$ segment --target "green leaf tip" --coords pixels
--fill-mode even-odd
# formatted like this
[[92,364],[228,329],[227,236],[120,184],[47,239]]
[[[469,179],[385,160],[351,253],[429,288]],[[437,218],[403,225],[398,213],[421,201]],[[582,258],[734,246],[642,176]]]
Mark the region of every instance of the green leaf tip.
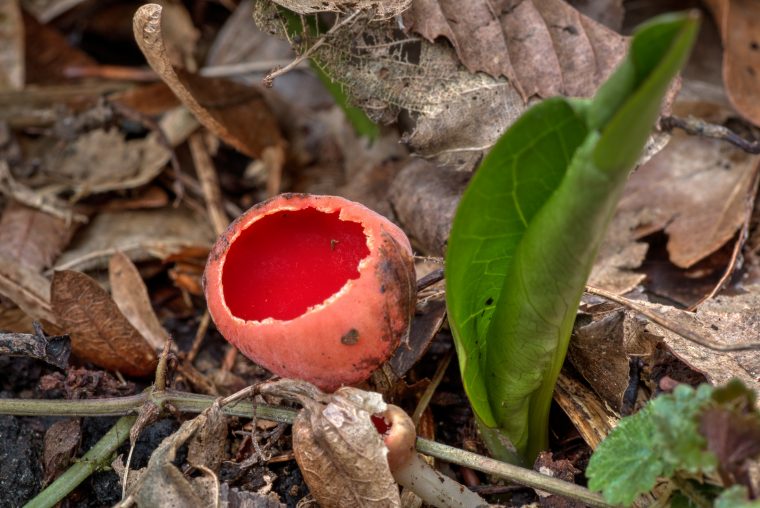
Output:
[[[548,416],[554,387],[565,356],[577,308],[594,259],[625,182],[648,137],[669,84],[687,58],[697,30],[697,18],[691,13],[659,17],[639,29],[620,67],[591,100],[555,98],[545,100],[525,112],[496,143],[468,185],[454,218],[446,256],[447,306],[464,386],[479,422],[506,435],[526,463],[547,447]],[[490,446],[492,453],[503,460],[511,460],[508,451]]]

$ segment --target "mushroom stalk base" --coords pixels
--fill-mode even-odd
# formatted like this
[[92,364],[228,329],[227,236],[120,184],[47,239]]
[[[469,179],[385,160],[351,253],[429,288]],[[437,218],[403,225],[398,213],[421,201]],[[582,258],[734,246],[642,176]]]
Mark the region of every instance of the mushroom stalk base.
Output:
[[488,503],[481,497],[457,482],[435,470],[416,453],[413,453],[409,461],[392,473],[394,477],[401,486],[409,489],[419,496],[424,502],[437,508],[464,508],[487,507]]

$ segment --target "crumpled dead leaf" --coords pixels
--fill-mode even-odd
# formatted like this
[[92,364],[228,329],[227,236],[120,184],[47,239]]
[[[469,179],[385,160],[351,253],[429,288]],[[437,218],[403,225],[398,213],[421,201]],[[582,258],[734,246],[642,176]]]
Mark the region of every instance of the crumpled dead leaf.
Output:
[[203,77],[173,66],[168,57],[163,38],[161,20],[162,6],[155,4],[142,5],[135,14],[133,26],[136,41],[151,66],[184,104],[205,127],[239,151],[253,158],[260,158],[279,168],[284,162],[284,142],[276,121],[261,95],[256,89],[224,79]]
[[723,47],[723,80],[729,100],[739,113],[756,125],[760,126],[760,41],[757,35],[760,31],[760,4],[754,0],[704,0],[712,11],[722,37]]
[[80,135],[64,150],[47,152],[43,165],[63,183],[47,188],[47,193],[73,191],[74,195],[71,201],[76,201],[89,195],[115,190],[134,188],[149,182],[159,174],[171,157],[171,153],[161,142],[158,133],[151,133],[145,138],[126,141],[124,134],[115,129],[97,129]]
[[119,309],[127,319],[140,333],[147,342],[156,350],[161,350],[170,338],[168,333],[159,321],[153,308],[144,282],[137,268],[128,257],[120,252],[116,252],[109,261],[109,280],[112,297]]
[[262,385],[261,393],[300,401],[303,406],[293,424],[293,448],[296,459],[311,492],[321,507],[400,507],[399,491],[387,462],[387,450],[380,435],[371,420],[371,415],[383,412],[386,407],[380,394],[349,387],[340,388],[334,394],[326,395],[308,383],[294,380],[284,380]]
[[56,270],[69,269],[87,270],[106,267],[110,257],[117,252],[122,252],[135,262],[142,261],[152,258],[163,259],[187,249],[193,249],[199,252],[207,251],[214,240],[214,235],[206,221],[199,215],[185,207],[168,207],[152,210],[132,210],[100,213],[75,237],[68,249],[57,259]]
[[68,270],[54,272],[51,288],[51,303],[58,322],[71,336],[73,354],[80,358],[110,370],[116,370],[128,375],[145,376],[154,372],[158,358],[153,349],[123,315],[115,303],[104,289],[93,279],[82,273]]

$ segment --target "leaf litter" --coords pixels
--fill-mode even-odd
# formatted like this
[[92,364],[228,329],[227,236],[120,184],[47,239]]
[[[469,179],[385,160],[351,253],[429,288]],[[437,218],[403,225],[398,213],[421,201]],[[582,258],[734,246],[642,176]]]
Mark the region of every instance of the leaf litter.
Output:
[[[241,2],[236,15],[237,28],[223,37],[217,20],[234,20],[227,12],[187,10],[177,3],[165,3],[160,21],[154,9],[143,26],[158,30],[137,40],[162,82],[147,86],[136,81],[107,82],[111,67],[99,64],[88,38],[116,18],[129,35],[128,20],[107,6],[97,7],[78,40],[65,19],[49,22],[64,9],[72,19],[86,12],[73,1],[64,6],[24,1],[24,41],[0,28],[4,74],[18,76],[18,49],[37,45],[47,51],[26,53],[26,88],[1,96],[3,127],[0,138],[3,208],[0,224],[0,326],[31,327],[31,319],[42,320],[48,333],[71,333],[75,346],[69,369],[40,377],[40,393],[54,397],[81,398],[132,393],[135,385],[121,383],[102,368],[137,378],[152,375],[156,352],[171,335],[178,341],[175,387],[225,393],[262,379],[266,373],[226,353],[215,330],[197,334],[202,312],[200,273],[220,219],[210,220],[202,172],[188,155],[188,138],[203,139],[222,193],[217,204],[229,216],[261,199],[270,173],[279,172],[281,188],[346,194],[398,219],[421,250],[441,256],[445,250],[448,223],[468,173],[450,170],[472,168],[494,140],[529,105],[551,95],[590,96],[622,55],[628,39],[602,26],[619,26],[623,19],[620,1],[574,1],[575,9],[560,1],[476,2],[466,12],[447,0],[404,2],[282,2],[281,6],[322,13],[320,32],[287,37],[301,53],[323,38],[313,57],[373,119],[385,124],[400,120],[401,127],[387,127],[373,144],[356,135],[307,65],[276,79],[271,91],[257,85],[269,63],[290,60],[288,45],[256,29],[250,19],[253,3]],[[589,303],[578,321],[570,358],[576,372],[561,376],[557,399],[591,447],[599,443],[628,403],[639,407],[670,377],[680,380],[679,369],[717,384],[737,376],[756,388],[760,371],[754,351],[716,351],[713,346],[757,342],[757,285],[741,284],[742,258],[751,269],[757,229],[751,228],[745,249],[737,234],[745,227],[757,158],[721,142],[674,133],[669,146],[635,174],[599,258],[592,284],[622,295],[669,323],[669,329],[609,304]],[[167,439],[144,474],[130,473],[143,486],[132,492],[141,499],[293,505],[306,490],[292,461],[292,448],[282,434],[256,427],[272,460],[263,463],[252,448],[250,429],[206,415]],[[653,259],[652,237],[664,231],[670,246],[660,262],[671,267],[693,267],[687,276],[704,279],[700,264],[711,259],[719,272],[727,262],[717,254],[734,244],[739,250],[735,280],[728,280],[726,293],[703,304],[694,312],[641,300],[650,282],[641,267]],[[393,367],[407,378],[402,388],[389,391],[412,408],[440,359],[451,349],[440,300],[420,301],[415,348],[397,355]],[[478,441],[456,377],[447,375],[431,401],[436,434],[458,444]],[[745,35],[753,18],[746,15],[733,37],[724,29],[724,79],[737,113],[753,121],[751,80],[740,79],[738,62],[754,63]],[[738,120],[713,93],[687,82],[691,95],[675,104],[673,112],[736,128]],[[745,428],[740,415],[715,412],[706,415],[716,453],[726,465],[739,460],[727,451],[758,439],[725,430]],[[283,20],[269,2],[257,1],[254,16],[263,29],[283,33]],[[752,11],[740,2],[709,2],[720,25]],[[248,75],[207,78],[201,64],[205,47],[213,47],[205,64],[235,75],[230,63],[255,69]],[[65,443],[49,452],[50,471],[59,470],[77,450]],[[324,32],[360,9],[351,22],[328,35]],[[200,353],[187,363],[181,357],[192,348]],[[95,76],[89,84],[77,78],[85,70]],[[172,456],[190,468],[184,471],[171,464]],[[433,162],[410,159],[409,151]],[[191,454],[186,458],[182,445],[190,442]],[[89,437],[85,418],[81,438]],[[223,476],[234,468],[236,480]],[[746,474],[738,465],[730,474]]]

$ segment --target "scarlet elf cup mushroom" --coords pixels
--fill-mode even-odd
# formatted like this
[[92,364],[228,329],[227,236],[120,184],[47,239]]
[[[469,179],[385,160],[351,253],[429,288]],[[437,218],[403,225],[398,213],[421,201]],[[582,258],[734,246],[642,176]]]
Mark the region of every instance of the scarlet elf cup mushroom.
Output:
[[360,204],[339,197],[298,194],[283,194],[252,207],[232,223],[217,241],[209,257],[204,275],[204,285],[209,311],[220,333],[250,359],[280,376],[306,380],[327,391],[364,380],[387,359],[407,335],[415,303],[415,280],[411,246],[405,234],[390,221]]

